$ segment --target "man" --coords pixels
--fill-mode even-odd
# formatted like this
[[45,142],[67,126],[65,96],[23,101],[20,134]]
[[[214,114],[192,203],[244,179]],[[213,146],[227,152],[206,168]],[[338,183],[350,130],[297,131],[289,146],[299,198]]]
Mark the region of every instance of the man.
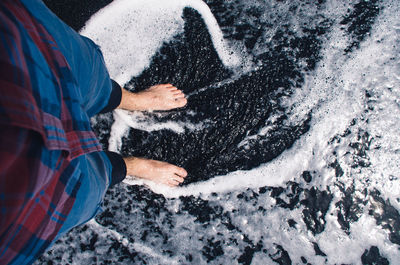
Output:
[[170,84],[156,85],[138,93],[129,92],[110,79],[99,48],[90,40],[79,35],[61,21],[39,0],[1,0],[0,5],[0,155],[0,264],[31,264],[60,236],[72,228],[89,220],[99,211],[106,190],[111,186],[123,180],[127,174],[172,186],[182,183],[187,174],[184,169],[164,162],[133,157],[123,158],[118,154],[101,150],[100,144],[91,129],[89,118],[97,113],[110,111],[115,108],[131,110],[167,110],[185,106],[187,102],[182,92]]

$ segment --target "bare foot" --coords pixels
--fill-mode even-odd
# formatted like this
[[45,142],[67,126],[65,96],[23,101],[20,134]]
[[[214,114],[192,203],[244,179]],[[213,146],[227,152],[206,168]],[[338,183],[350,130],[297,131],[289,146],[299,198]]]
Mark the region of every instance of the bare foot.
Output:
[[129,91],[125,89],[122,89],[122,97],[121,102],[118,108],[134,111],[135,110],[141,111],[162,110],[169,110],[182,107],[187,104],[187,100],[184,95],[182,91],[170,84],[159,84],[161,85],[156,85],[139,92],[134,93]]
[[183,182],[187,174],[186,170],[180,167],[164,162],[142,158],[130,157],[124,158],[127,168],[127,174],[133,176],[144,179],[150,180],[154,182],[168,185],[172,187],[178,185]]

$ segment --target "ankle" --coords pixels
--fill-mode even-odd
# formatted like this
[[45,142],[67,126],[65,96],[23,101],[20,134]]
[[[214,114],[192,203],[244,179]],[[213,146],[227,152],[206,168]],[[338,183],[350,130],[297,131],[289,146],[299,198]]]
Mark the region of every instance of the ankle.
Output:
[[122,89],[122,95],[120,105],[116,108],[120,109],[131,110],[141,110],[139,106],[138,107],[138,102],[140,102],[139,98],[137,93],[131,92],[123,88]]
[[139,158],[133,157],[125,157],[127,158],[123,158],[124,162],[125,162],[127,171],[127,175],[134,176],[136,176],[138,173],[138,168]]

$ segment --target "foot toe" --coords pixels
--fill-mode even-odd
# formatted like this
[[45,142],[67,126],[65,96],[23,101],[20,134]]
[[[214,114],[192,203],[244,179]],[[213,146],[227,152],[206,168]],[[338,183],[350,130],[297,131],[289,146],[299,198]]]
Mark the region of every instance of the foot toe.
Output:
[[180,167],[176,167],[176,169],[175,174],[182,178],[185,178],[187,175],[188,174],[186,170]]
[[174,90],[172,90],[172,92],[174,95],[177,94],[183,94],[183,91],[178,89]]
[[179,183],[183,183],[184,179],[185,178],[175,175],[174,178],[174,180],[178,182]]
[[175,187],[179,185],[179,182],[178,182],[174,180],[169,180],[167,183],[167,185],[171,187]]
[[173,95],[174,99],[184,98],[185,97],[184,93],[180,92],[175,93]]
[[178,104],[179,107],[184,107],[187,103],[187,99],[183,97],[184,98],[180,98],[176,100]]
[[162,86],[166,88],[170,89],[173,88],[171,89],[175,89],[177,88],[173,85],[168,83],[169,84],[163,84]]

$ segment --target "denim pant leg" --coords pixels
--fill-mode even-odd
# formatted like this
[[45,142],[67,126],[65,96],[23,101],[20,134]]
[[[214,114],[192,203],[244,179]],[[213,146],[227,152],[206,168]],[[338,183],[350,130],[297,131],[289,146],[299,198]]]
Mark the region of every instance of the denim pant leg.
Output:
[[81,178],[80,176],[81,186],[77,194],[75,202],[72,209],[58,234],[56,240],[74,227],[84,223],[93,218],[98,213],[102,211],[101,206],[106,191],[111,180],[112,167],[107,155],[103,152],[94,152],[78,157],[71,162],[80,170]]
[[100,48],[91,40],[79,34],[59,19],[52,11],[47,8],[41,0],[21,0],[34,17],[42,24],[54,39],[58,47],[64,56],[72,72],[74,78],[79,87],[79,91],[75,92],[80,94],[81,100],[80,104],[90,117],[98,113],[107,106],[112,90],[113,85],[108,73]]

